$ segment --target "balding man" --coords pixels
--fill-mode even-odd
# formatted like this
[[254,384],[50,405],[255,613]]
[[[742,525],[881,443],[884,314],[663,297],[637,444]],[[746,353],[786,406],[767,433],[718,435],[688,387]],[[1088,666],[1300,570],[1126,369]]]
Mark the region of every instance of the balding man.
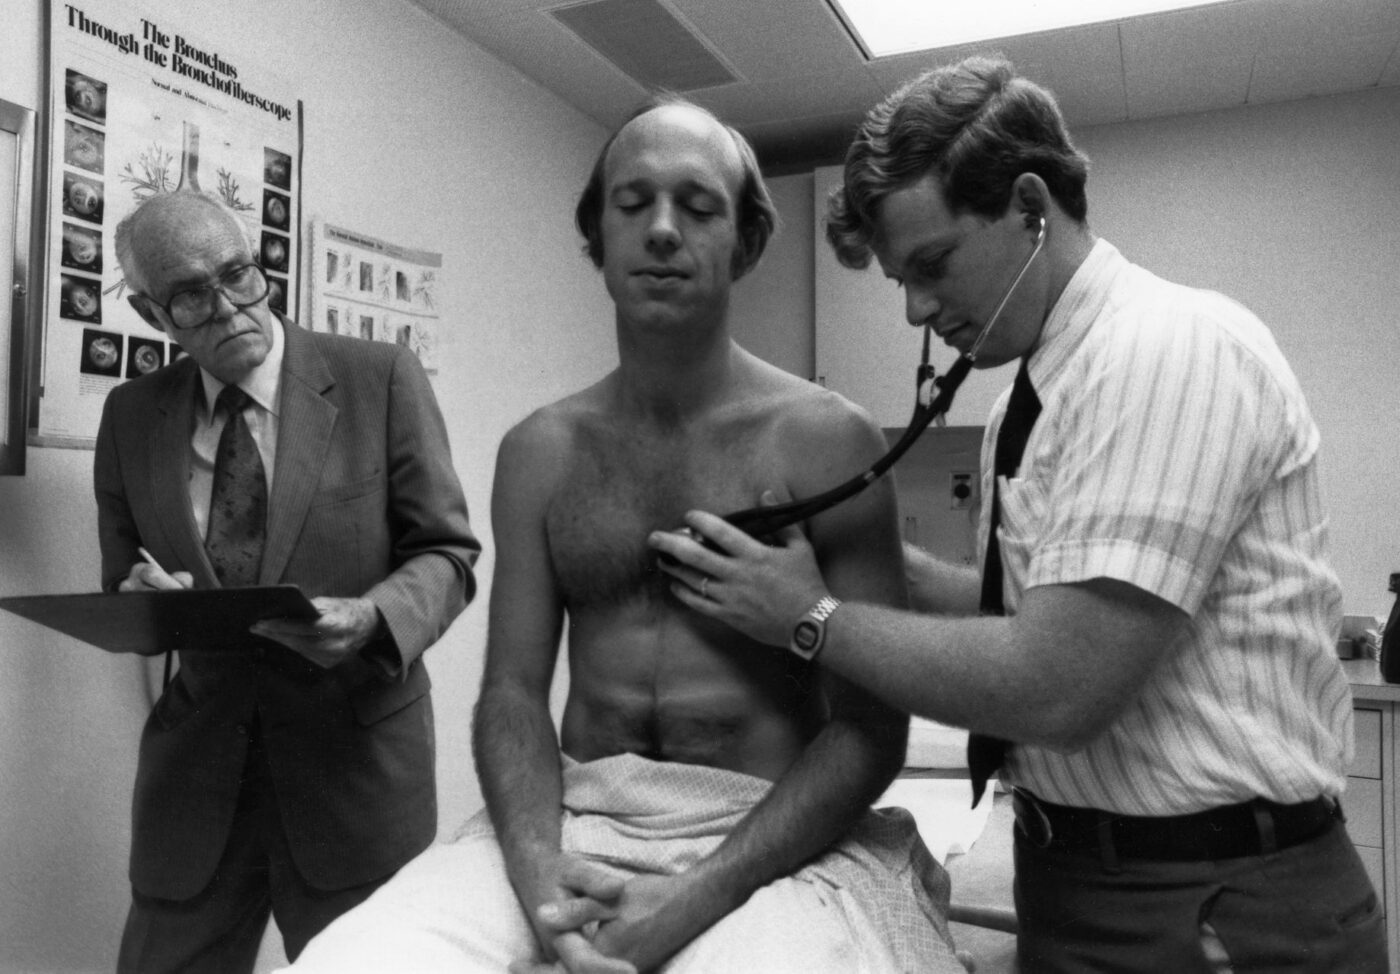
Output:
[[[421,657],[474,594],[473,564],[478,553],[435,397],[415,356],[398,346],[309,333],[267,307],[268,284],[242,221],[215,198],[183,191],[148,199],[116,228],[117,255],[137,313],[189,353],[173,364],[111,391],[99,430],[95,467],[104,588],[125,591],[293,583],[303,588],[321,614],[314,622],[271,620],[253,628],[241,653],[203,653],[191,644],[144,727],[135,793],[130,876],[134,894],[117,968],[122,972],[251,972],[269,914],[275,915],[290,957],[338,914],[358,903],[431,842],[436,832],[432,707]],[[143,561],[143,547],[162,568]]]
[[[764,363],[733,342],[728,312],[730,289],[759,259],[773,226],[773,209],[750,148],[739,134],[690,104],[671,100],[647,105],[605,145],[578,208],[578,225],[614,302],[620,365],[596,384],[535,412],[508,433],[500,450],[492,499],[497,550],[486,669],[475,721],[475,750],[487,809],[456,842],[433,849],[312,944],[296,970],[583,971],[962,971],[950,948],[944,916],[948,883],[902,812],[869,812],[903,762],[908,718],[801,658],[763,656],[747,639],[689,609],[670,594],[645,545],[649,531],[674,525],[694,505],[750,507],[762,485],[779,484],[793,495],[811,495],[865,466],[883,450],[880,430],[848,401]],[[902,606],[906,600],[892,491],[886,483],[808,524],[809,536],[836,594]],[[548,693],[566,618],[571,682],[559,734],[551,720]]]

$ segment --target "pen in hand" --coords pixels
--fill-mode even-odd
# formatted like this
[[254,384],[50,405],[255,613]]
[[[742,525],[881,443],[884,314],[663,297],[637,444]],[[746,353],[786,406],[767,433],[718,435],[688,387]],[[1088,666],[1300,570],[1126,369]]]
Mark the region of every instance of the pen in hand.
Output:
[[191,587],[193,580],[191,574],[187,572],[167,573],[154,558],[147,549],[142,546],[138,546],[138,553],[144,562],[155,571],[147,570],[143,572],[140,580],[144,587],[154,589],[178,589]]

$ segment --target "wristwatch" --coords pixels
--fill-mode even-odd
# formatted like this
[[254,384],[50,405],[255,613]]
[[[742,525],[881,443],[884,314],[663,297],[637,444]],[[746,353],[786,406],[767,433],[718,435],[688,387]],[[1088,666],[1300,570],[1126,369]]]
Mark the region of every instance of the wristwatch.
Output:
[[808,661],[813,659],[824,645],[826,634],[826,623],[829,617],[841,603],[831,596],[824,596],[804,614],[794,627],[790,638],[789,650],[801,658]]

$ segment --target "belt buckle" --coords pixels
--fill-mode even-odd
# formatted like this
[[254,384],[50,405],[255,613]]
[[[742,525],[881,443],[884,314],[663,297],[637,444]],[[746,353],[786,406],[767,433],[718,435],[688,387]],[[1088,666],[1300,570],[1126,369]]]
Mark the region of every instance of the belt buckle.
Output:
[[1041,849],[1048,849],[1054,837],[1053,830],[1050,820],[1033,795],[1019,788],[1014,788],[1012,793],[1013,809],[1018,824],[1027,840],[1034,846]]

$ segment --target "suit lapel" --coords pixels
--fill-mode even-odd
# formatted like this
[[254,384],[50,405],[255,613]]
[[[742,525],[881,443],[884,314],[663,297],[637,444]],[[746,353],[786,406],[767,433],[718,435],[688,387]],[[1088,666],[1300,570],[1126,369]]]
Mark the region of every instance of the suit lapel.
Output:
[[159,419],[150,429],[149,472],[156,510],[179,512],[165,522],[165,531],[171,547],[176,551],[179,563],[192,573],[198,588],[216,587],[218,583],[195,522],[189,494],[191,437],[192,433],[196,382],[199,372],[192,359],[186,358],[179,373],[167,386],[157,401]]
[[267,538],[260,574],[261,584],[275,584],[281,579],[320,481],[338,410],[324,395],[334,384],[334,377],[307,332],[283,317],[286,342],[278,425],[278,445],[273,487],[268,517]]

